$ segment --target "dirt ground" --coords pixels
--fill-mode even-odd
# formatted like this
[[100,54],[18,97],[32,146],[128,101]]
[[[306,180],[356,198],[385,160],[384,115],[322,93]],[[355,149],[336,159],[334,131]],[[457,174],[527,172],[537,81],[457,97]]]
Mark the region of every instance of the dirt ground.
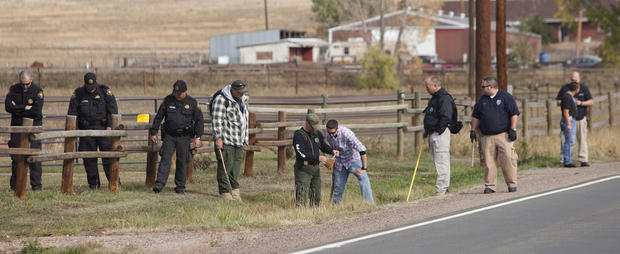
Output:
[[88,236],[62,236],[21,239],[0,239],[0,251],[10,253],[16,253],[22,248],[23,242],[36,240],[43,246],[67,247],[82,244],[97,246],[94,251],[126,253],[190,253],[194,252],[207,253],[280,253],[293,251],[366,234],[424,221],[436,217],[491,204],[573,185],[607,176],[620,174],[620,163],[595,163],[590,167],[569,169],[565,168],[548,168],[519,171],[518,192],[509,194],[506,189],[500,187],[497,193],[488,195],[482,194],[483,186],[477,186],[439,198],[428,198],[407,203],[397,203],[383,207],[375,211],[353,217],[336,219],[314,223],[297,223],[269,229],[252,229],[246,228],[233,231],[176,232],[157,233],[129,232],[124,234]]

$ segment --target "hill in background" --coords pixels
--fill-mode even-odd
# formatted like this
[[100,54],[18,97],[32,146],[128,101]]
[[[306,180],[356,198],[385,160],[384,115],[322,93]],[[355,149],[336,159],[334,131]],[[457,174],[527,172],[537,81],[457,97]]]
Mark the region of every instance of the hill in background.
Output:
[[[85,66],[87,62],[95,66],[117,66],[126,58],[148,61],[152,59],[174,58],[199,59],[206,60],[209,52],[209,38],[216,35],[264,29],[265,25],[264,10],[264,0],[184,0],[180,1],[162,0],[52,0],[31,0],[15,1],[1,0],[0,5],[0,67],[28,66],[35,61],[41,62],[46,66]],[[311,0],[268,0],[269,18],[269,28],[275,28],[307,31],[309,36],[315,36],[316,24],[313,20],[312,4]]]

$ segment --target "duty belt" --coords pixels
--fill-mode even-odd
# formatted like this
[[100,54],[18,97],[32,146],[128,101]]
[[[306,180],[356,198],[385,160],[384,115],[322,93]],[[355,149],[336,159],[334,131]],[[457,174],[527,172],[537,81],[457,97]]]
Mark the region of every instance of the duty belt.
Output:
[[318,163],[314,164],[311,163],[311,162],[304,160],[303,161],[299,160],[298,159],[297,163],[305,165],[318,165]]

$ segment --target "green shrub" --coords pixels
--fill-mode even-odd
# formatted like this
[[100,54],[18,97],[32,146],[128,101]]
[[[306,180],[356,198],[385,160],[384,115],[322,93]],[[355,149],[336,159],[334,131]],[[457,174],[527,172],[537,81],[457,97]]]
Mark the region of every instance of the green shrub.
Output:
[[397,59],[391,55],[387,54],[376,47],[371,47],[366,52],[361,60],[361,74],[357,83],[358,88],[388,88],[396,90],[399,85],[398,81],[395,76],[396,70]]

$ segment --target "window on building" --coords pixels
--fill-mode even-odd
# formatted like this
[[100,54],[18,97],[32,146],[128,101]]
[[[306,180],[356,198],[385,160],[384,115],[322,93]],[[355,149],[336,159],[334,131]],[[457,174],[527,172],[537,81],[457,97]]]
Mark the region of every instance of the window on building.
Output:
[[272,52],[256,52],[256,59],[259,60],[272,60]]
[[345,55],[349,55],[349,47],[344,47],[344,53]]

